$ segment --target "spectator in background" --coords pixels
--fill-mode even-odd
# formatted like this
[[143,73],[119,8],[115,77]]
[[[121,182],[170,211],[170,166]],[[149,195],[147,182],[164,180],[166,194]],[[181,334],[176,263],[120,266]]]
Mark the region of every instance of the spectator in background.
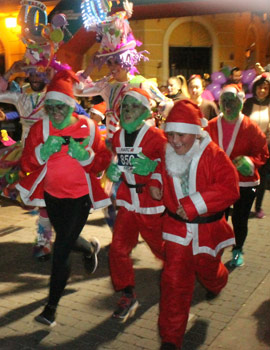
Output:
[[243,91],[243,85],[241,81],[242,77],[242,72],[240,68],[239,67],[235,67],[231,69],[229,78],[225,85],[235,84],[237,85],[239,90]]
[[170,98],[175,102],[179,100],[188,98],[187,84],[186,81],[185,77],[181,75],[177,75],[179,76],[173,76],[168,79],[167,86],[168,93],[167,96],[168,97]]
[[[248,116],[259,126],[262,131],[266,136],[269,150],[270,146],[270,73],[264,73],[257,76],[254,80],[252,89],[253,97],[247,99],[244,104],[243,111],[244,115]],[[262,208],[262,203],[266,187],[267,180],[267,176],[270,172],[270,162],[268,158],[265,164],[259,168],[260,179],[260,183],[257,189],[255,204],[256,217],[260,219],[265,217],[265,214]]]
[[209,120],[217,116],[219,113],[217,106],[215,102],[207,100],[202,97],[202,94],[204,90],[204,82],[200,75],[193,75],[189,78],[188,83],[188,90],[190,97],[190,98],[200,109],[204,117]]

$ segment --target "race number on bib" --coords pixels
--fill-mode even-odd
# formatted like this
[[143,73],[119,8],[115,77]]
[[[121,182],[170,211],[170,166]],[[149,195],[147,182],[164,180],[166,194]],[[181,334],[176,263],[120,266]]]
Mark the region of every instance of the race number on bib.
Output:
[[134,158],[138,158],[138,154],[142,152],[142,148],[140,147],[117,147],[116,149],[118,160],[118,165],[119,169],[123,172],[132,172],[133,168],[131,162],[132,159]]

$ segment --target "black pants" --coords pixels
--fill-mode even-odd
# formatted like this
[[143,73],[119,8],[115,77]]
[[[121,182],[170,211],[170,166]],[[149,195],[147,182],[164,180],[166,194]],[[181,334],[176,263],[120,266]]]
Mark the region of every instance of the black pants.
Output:
[[71,250],[80,251],[87,254],[91,253],[91,247],[89,243],[79,236],[87,220],[91,204],[89,195],[74,199],[68,198],[61,199],[52,196],[45,192],[44,197],[49,218],[54,228],[56,235],[53,251],[52,269],[50,283],[49,299],[48,303],[52,306],[57,306],[65,287],[70,274],[70,258],[69,258]]
[[256,194],[256,187],[240,187],[240,198],[234,203],[232,215],[232,220],[236,243],[234,249],[242,249],[248,233],[248,222],[249,216]]
[[260,180],[260,184],[257,189],[257,192],[255,204],[255,209],[257,212],[260,211],[261,207],[262,207],[262,203],[266,188],[267,181],[267,177],[270,172],[270,163],[269,158],[266,163],[267,164],[265,164],[259,168]]

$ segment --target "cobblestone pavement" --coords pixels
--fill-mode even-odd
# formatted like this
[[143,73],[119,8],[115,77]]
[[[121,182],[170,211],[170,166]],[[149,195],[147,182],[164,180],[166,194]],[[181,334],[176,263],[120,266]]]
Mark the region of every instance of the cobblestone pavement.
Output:
[[[35,350],[40,349],[63,350],[127,350],[158,350],[160,345],[157,327],[159,292],[159,282],[161,267],[160,262],[154,258],[146,244],[141,240],[132,255],[136,273],[136,290],[140,305],[135,315],[124,324],[120,324],[111,318],[118,296],[113,290],[111,285],[108,266],[108,248],[111,238],[111,233],[104,220],[102,211],[96,211],[90,215],[82,234],[85,238],[98,237],[102,246],[99,256],[99,266],[95,274],[90,276],[85,273],[80,254],[72,253],[72,274],[66,290],[65,296],[61,299],[57,314],[57,326],[51,329],[34,322],[33,318],[41,311],[47,296],[50,271],[50,262],[36,262],[30,254],[35,236],[35,224],[37,217],[24,210],[5,199],[0,199],[0,350]],[[245,247],[245,266],[230,271],[229,283],[218,299],[206,302],[204,289],[197,283],[195,290],[187,329],[182,350],[270,350],[270,193],[266,192],[264,207],[267,217],[262,220],[251,218],[249,222],[249,234]],[[231,254],[229,249],[224,252],[223,260],[227,267]]]

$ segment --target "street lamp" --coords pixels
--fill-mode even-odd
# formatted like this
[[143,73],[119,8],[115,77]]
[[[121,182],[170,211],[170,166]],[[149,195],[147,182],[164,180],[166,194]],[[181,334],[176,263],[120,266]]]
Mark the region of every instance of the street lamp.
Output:
[[15,17],[8,17],[6,18],[5,19],[5,24],[6,28],[10,28],[9,29],[13,28],[13,29],[17,27],[17,18]]

